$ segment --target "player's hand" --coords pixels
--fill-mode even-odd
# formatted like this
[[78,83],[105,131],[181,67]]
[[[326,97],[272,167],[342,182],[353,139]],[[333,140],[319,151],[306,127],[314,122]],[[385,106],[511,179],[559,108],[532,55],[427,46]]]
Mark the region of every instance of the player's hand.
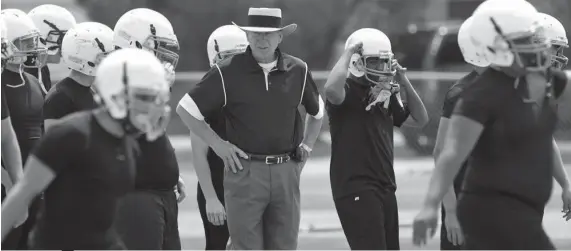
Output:
[[447,237],[450,242],[455,246],[461,246],[464,242],[464,236],[461,229],[456,213],[449,213],[447,212],[444,223],[447,231]]
[[571,188],[566,188],[568,189],[563,189],[562,195],[563,207],[562,213],[564,214],[563,217],[567,221],[571,220]]
[[361,53],[363,49],[363,42],[358,42],[348,47],[348,48],[344,51],[350,55],[357,54]]
[[177,202],[180,203],[186,198],[186,190],[184,181],[180,175],[175,189],[175,190],[177,197]]
[[402,67],[395,58],[394,60],[393,58],[392,63],[392,68],[396,70],[398,75],[400,73],[405,73],[407,70],[407,68]]
[[226,218],[225,208],[224,207],[220,201],[216,198],[216,199],[207,200],[206,203],[206,211],[208,220],[214,225],[219,226],[224,225]]
[[163,65],[165,69],[166,73],[166,79],[169,84],[169,86],[172,86],[174,83],[176,76],[175,70],[173,65],[167,62],[166,61]]
[[220,140],[213,145],[211,147],[216,154],[223,160],[224,164],[225,170],[230,170],[234,173],[236,173],[243,170],[241,163],[239,158],[248,159],[248,155],[243,151],[234,145],[227,141]]
[[427,207],[425,206],[417,215],[414,220],[413,225],[413,241],[414,245],[419,246],[426,245],[428,238],[427,234],[433,237],[436,232],[438,220],[438,213],[439,211],[437,207]]

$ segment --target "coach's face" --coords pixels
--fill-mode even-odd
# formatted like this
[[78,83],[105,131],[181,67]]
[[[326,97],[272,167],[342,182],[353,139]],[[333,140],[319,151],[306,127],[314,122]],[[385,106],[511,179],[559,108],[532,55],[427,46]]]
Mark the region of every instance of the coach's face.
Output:
[[283,34],[279,31],[273,32],[253,32],[247,31],[247,38],[253,53],[261,55],[273,55],[278,46],[281,42],[283,38]]

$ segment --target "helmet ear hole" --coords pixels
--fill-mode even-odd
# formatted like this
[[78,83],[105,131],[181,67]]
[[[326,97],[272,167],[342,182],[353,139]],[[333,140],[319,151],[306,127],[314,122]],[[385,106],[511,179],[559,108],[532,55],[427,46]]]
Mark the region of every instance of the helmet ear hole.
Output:
[[142,43],[139,43],[137,40],[135,43],[135,44],[138,49],[142,49],[144,47],[140,44]]

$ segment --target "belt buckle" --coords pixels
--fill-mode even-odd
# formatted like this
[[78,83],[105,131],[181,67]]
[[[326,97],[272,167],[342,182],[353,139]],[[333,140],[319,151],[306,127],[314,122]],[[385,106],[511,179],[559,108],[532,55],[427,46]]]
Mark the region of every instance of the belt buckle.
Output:
[[278,157],[272,156],[267,156],[265,159],[265,164],[269,164],[267,165],[274,164],[280,164],[284,163],[284,157],[282,156]]

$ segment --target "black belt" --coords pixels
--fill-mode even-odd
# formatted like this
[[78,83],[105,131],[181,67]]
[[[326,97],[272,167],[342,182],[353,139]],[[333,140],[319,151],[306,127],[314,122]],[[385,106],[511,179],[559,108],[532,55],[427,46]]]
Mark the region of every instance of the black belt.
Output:
[[284,153],[286,154],[272,155],[266,155],[252,154],[248,154],[250,160],[259,161],[264,161],[266,165],[267,164],[280,164],[289,162],[291,159],[291,153]]

